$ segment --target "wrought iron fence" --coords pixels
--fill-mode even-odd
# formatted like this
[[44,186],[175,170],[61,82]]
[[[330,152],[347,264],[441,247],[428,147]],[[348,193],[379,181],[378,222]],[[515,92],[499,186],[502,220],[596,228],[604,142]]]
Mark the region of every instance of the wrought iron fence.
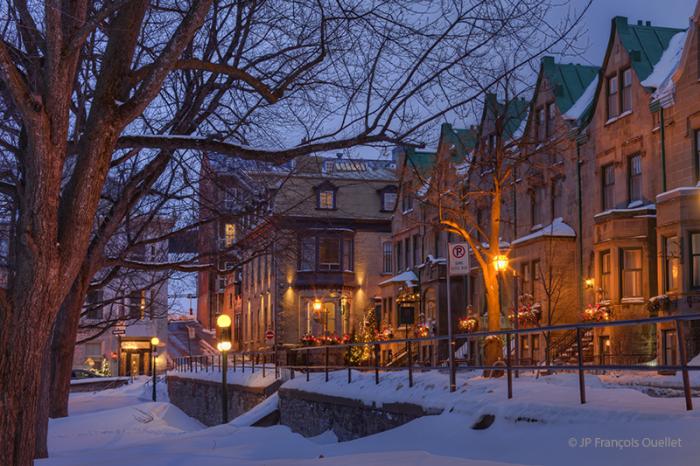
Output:
[[[513,398],[513,374],[522,371],[570,371],[578,373],[580,402],[586,404],[585,372],[618,371],[650,371],[681,372],[686,409],[693,410],[689,371],[700,370],[700,366],[688,366],[684,324],[694,321],[700,321],[700,314],[692,314],[638,319],[580,323],[494,331],[480,331],[441,336],[395,339],[367,342],[355,342],[316,346],[304,346],[275,351],[257,351],[233,353],[228,354],[228,366],[235,371],[261,371],[264,377],[273,368],[275,378],[279,378],[281,370],[286,370],[290,378],[294,378],[297,372],[301,372],[309,381],[311,372],[323,372],[328,382],[330,371],[347,370],[347,383],[352,383],[352,371],[374,371],[375,384],[379,384],[381,372],[407,370],[408,387],[413,387],[413,374],[415,370],[440,370],[449,372],[451,382],[459,370],[482,370],[506,375],[508,399]],[[582,341],[584,333],[599,328],[628,327],[663,324],[676,324],[678,363],[653,365],[620,363],[614,361],[642,360],[642,354],[593,354],[593,362],[585,362]],[[572,354],[575,358],[575,363],[554,363],[551,357],[549,365],[534,361],[530,358],[514,358],[514,339],[522,335],[564,331],[571,332],[575,335],[572,342],[576,349]],[[433,352],[441,344],[454,353],[459,342],[467,346],[471,342],[477,343],[488,337],[501,337],[505,340],[503,358],[491,365],[484,364],[474,358],[457,358],[452,366],[448,364],[449,358],[431,358],[426,362],[421,349],[428,345]],[[176,358],[175,365],[176,370],[196,372],[221,371],[221,355],[208,355]],[[348,356],[353,348],[360,348],[366,357],[359,364],[353,363]],[[382,357],[382,347],[400,350],[398,355],[390,361],[388,356]],[[395,364],[395,358],[405,359],[405,364]]]

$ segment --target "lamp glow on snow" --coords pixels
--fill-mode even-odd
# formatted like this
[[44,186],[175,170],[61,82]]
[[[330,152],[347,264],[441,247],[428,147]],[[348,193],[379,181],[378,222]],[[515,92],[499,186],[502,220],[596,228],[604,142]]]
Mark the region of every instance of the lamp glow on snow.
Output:
[[507,256],[503,255],[496,255],[493,259],[494,270],[495,268],[496,272],[499,272],[504,271],[508,268],[509,260]]

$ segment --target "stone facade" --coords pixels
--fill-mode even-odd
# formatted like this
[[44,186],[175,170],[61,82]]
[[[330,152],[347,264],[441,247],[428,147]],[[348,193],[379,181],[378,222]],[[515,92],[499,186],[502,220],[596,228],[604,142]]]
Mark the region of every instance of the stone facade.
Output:
[[[198,420],[207,426],[217,425],[222,423],[221,397],[222,387],[220,383],[201,380],[169,376],[167,382],[168,393],[171,404],[172,403],[188,415]],[[248,387],[230,384],[228,386],[228,415],[229,421],[247,412],[276,391],[281,382],[278,381],[267,387]]]
[[306,437],[313,437],[330,430],[336,435],[339,441],[347,441],[385,431],[397,427],[420,417],[427,415],[439,414],[439,412],[426,412],[421,406],[403,403],[385,403],[381,407],[365,405],[362,401],[313,393],[281,388],[279,392],[280,423],[289,427],[294,431]]

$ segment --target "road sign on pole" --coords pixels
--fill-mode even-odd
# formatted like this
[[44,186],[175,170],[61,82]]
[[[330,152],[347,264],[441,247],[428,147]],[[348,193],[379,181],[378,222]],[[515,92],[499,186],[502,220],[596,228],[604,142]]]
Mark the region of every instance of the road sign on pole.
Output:
[[469,274],[470,270],[469,251],[467,243],[455,243],[453,244],[448,244],[448,251],[449,259],[448,257],[449,275],[465,275]]

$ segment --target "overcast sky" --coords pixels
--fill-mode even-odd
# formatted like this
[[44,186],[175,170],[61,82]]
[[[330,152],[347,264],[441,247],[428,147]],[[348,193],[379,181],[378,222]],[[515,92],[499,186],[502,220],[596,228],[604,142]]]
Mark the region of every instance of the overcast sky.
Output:
[[[626,16],[631,24],[636,24],[637,20],[651,21],[652,25],[683,28],[687,27],[689,18],[692,14],[695,6],[696,0],[594,0],[584,18],[584,22],[587,30],[586,34],[589,46],[582,58],[591,64],[599,65],[602,61],[610,31],[611,19],[615,16]],[[573,0],[574,5],[585,5],[586,0]]]

